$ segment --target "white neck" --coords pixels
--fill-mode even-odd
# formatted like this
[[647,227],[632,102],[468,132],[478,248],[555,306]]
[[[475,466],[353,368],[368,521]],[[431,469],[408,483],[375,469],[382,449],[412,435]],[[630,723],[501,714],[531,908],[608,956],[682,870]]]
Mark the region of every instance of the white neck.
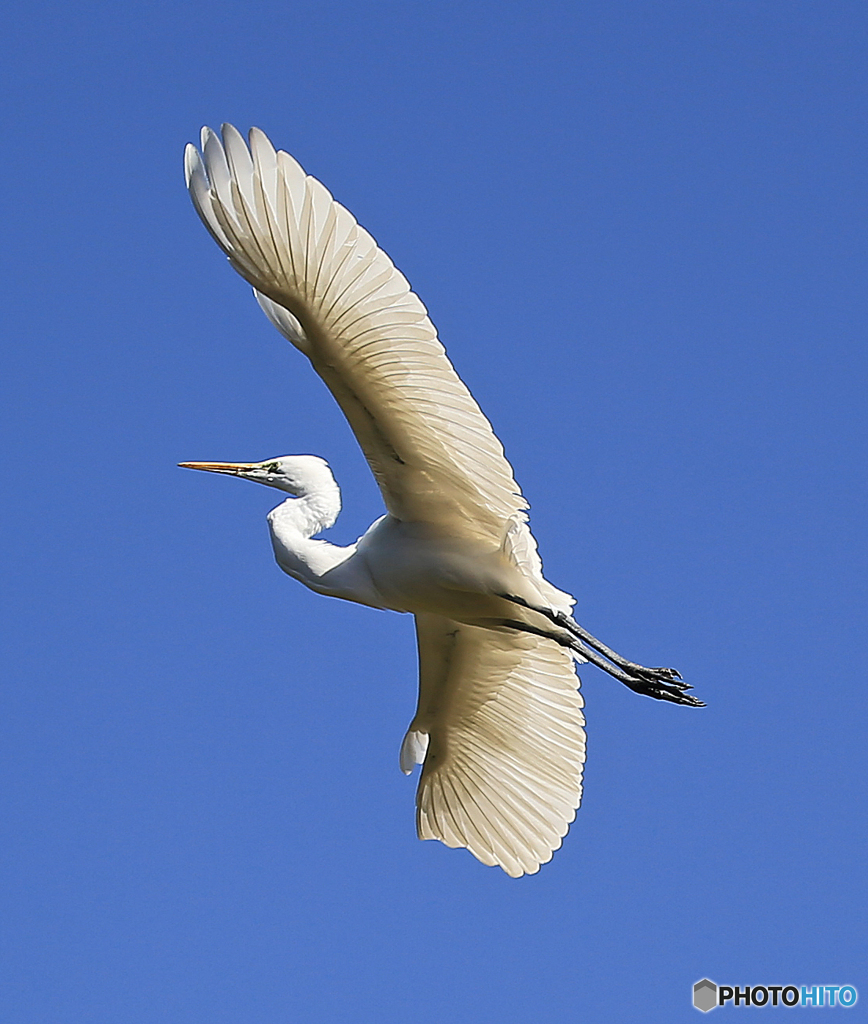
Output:
[[332,526],[336,520],[341,507],[340,490],[328,471],[309,478],[301,485],[296,478],[294,485],[297,495],[286,500],[267,514],[275,558],[281,569],[316,592],[378,607],[382,605],[363,559],[355,558],[357,544],[342,547],[321,539],[314,539],[315,534]]
[[341,499],[339,487],[333,478],[325,479],[321,478],[314,483],[306,484],[296,497],[289,498],[270,513],[269,518],[276,517],[286,529],[291,529],[301,537],[307,539],[334,525],[341,508]]
[[296,497],[290,497],[269,513],[268,520],[276,559],[283,570],[309,586],[315,586],[319,577],[348,556],[347,551],[325,541],[310,539],[316,534],[332,526],[336,520],[341,507],[340,492],[336,481],[319,478],[315,483],[306,484]]

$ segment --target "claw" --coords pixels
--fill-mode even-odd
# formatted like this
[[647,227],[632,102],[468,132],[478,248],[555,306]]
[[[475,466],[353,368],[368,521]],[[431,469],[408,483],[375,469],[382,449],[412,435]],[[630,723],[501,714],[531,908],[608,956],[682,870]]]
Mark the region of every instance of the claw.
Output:
[[677,695],[661,692],[659,695],[649,694],[651,696],[656,696],[657,698],[685,706],[698,707],[706,707],[705,703],[692,696],[681,693]]
[[623,680],[629,688],[638,693],[646,695],[654,699],[661,700],[692,707],[705,707],[705,703],[684,691],[692,688],[689,684],[672,682],[666,682],[660,679],[652,680],[640,677],[635,677],[630,681]]
[[669,679],[670,680],[681,680],[683,677],[678,671],[673,668],[665,667],[657,667],[655,668],[645,669],[644,672],[652,673],[656,676]]
[[636,666],[627,670],[640,677],[655,681],[661,681],[665,680],[669,684],[685,688],[686,684],[680,683],[683,678],[679,672],[675,669],[662,667],[652,668],[646,668],[642,666]]

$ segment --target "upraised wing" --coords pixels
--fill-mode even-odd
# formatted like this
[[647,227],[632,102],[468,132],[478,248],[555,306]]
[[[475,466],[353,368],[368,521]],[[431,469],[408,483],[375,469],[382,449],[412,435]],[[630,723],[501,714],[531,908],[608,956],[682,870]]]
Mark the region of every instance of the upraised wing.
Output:
[[572,655],[552,641],[532,635],[494,631],[465,625],[435,615],[416,615],[420,670],[420,705],[402,749],[402,768],[407,771],[414,760],[424,764],[417,794],[417,829],[421,839],[438,839],[451,847],[465,847],[484,864],[501,866],[512,877],[535,872],[559,848],[580,803],[585,749],[583,705]]
[[202,133],[203,159],[193,145],[186,148],[187,182],[196,210],[236,270],[254,287],[269,318],[310,360],[340,405],[356,435],[392,515],[404,521],[425,521],[447,532],[501,544],[511,522],[524,521],[527,506],[492,428],[450,363],[424,307],[387,255],[317,180],[307,174],[285,151],[276,152],[262,131],[251,129],[249,149],[233,126],[223,126],[222,141],[207,128]]

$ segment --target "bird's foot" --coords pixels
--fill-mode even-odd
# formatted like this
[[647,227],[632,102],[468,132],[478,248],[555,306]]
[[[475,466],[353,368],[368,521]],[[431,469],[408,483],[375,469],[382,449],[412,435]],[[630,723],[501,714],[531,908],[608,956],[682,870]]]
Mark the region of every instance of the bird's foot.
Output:
[[[689,684],[674,680],[671,675],[663,675],[663,673],[674,673],[673,669],[648,669],[644,677],[621,678],[621,681],[633,691],[653,698],[687,706],[698,707],[707,706],[700,700],[685,691],[692,689]],[[653,677],[649,673],[662,673]]]
[[662,667],[646,668],[637,665],[634,669],[638,674],[644,677],[669,681],[674,683],[682,680],[681,674],[673,668]]
[[[652,681],[664,681],[677,686],[682,680],[681,674],[673,668],[663,667],[648,668],[634,663],[626,662],[621,664],[630,674]],[[685,684],[679,688],[686,689],[692,688]]]
[[589,661],[601,668],[633,691],[656,699],[693,707],[704,707],[705,703],[686,692],[692,689],[691,684],[685,683],[677,670],[665,667],[649,668],[621,659],[616,663],[580,641],[574,639],[573,647]]

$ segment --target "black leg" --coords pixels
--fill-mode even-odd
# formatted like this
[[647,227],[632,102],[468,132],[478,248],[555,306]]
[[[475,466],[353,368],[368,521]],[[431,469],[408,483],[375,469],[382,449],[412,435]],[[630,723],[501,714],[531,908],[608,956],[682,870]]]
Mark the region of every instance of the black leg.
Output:
[[672,668],[648,668],[629,661],[607,647],[585,630],[568,614],[551,609],[533,606],[522,598],[509,595],[499,595],[508,600],[543,615],[566,632],[569,638],[561,637],[514,620],[504,620],[504,625],[550,638],[580,654],[589,662],[600,668],[635,692],[658,699],[695,707],[706,706],[703,702],[683,691],[693,688],[682,681],[680,674]]

